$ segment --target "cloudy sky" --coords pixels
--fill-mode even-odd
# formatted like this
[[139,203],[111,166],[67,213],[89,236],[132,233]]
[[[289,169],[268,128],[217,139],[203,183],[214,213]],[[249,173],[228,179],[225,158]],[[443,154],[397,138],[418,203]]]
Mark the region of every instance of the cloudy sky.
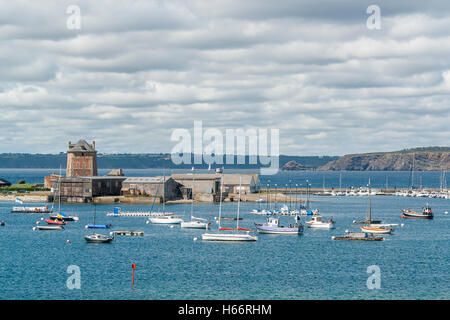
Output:
[[[309,0],[245,1],[241,0],[127,1],[12,1],[0,0],[0,152],[56,153],[66,151],[68,142],[80,139],[95,140],[99,152],[126,152],[133,153],[170,152],[176,143],[169,139],[176,128],[193,129],[193,120],[202,120],[204,128],[231,129],[280,129],[280,153],[292,155],[342,155],[348,153],[395,150],[419,146],[449,146],[450,133],[450,2],[433,0],[385,1],[325,1]],[[378,5],[381,12],[380,29],[367,28],[368,6]],[[81,11],[79,30],[73,23],[75,12],[67,9],[75,4]]]

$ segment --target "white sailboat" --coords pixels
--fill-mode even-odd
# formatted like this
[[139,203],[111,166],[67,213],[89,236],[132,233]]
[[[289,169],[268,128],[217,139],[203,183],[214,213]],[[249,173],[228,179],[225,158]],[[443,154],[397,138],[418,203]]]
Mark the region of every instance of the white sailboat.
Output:
[[[153,224],[179,224],[183,222],[183,219],[180,218],[174,215],[170,212],[165,212],[165,192],[163,192],[163,203],[162,212],[158,215],[153,215],[148,218],[149,219],[147,220]],[[162,186],[164,189],[165,181],[165,172],[164,174],[163,181],[163,186]]]
[[370,193],[371,195],[370,182],[370,178],[369,180],[368,188],[369,202],[369,215],[368,219],[369,223],[363,226],[359,226],[362,232],[368,233],[379,234],[391,234],[393,231],[393,227],[375,226],[370,223],[372,220],[372,213],[371,200]]
[[[205,241],[257,241],[258,237],[248,233],[253,230],[238,227],[239,225],[240,200],[240,192],[241,188],[239,188],[239,192],[237,218],[237,224],[236,229],[232,228],[225,228],[220,226],[221,220],[222,197],[223,183],[223,176],[222,174],[221,181],[219,210],[218,229],[218,233],[206,233],[202,234],[202,240]],[[239,231],[246,231],[246,233],[239,233]],[[220,232],[222,231],[235,231],[233,232]]]
[[191,214],[191,221],[182,221],[180,225],[181,228],[203,229],[209,229],[210,225],[210,223],[205,219],[197,217],[194,217],[193,213],[194,199],[194,195],[193,191],[194,187],[194,174],[193,176],[192,193]]

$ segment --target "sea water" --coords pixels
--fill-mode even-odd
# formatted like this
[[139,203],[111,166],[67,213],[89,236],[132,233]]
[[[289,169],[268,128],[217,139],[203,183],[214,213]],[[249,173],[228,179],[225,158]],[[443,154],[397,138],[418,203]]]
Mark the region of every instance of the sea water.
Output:
[[[63,231],[32,231],[37,222],[49,215],[11,213],[13,202],[0,202],[0,220],[7,224],[0,227],[0,299],[450,299],[450,271],[450,216],[444,212],[450,210],[450,200],[388,196],[371,196],[373,218],[388,223],[405,224],[397,227],[392,235],[384,235],[385,241],[368,242],[331,240],[332,236],[344,235],[345,230],[358,231],[352,224],[352,220],[365,218],[368,211],[368,197],[312,197],[312,208],[318,208],[325,219],[332,217],[336,222],[336,228],[331,230],[313,230],[306,227],[301,236],[258,234],[258,241],[243,243],[204,242],[200,238],[204,230],[183,229],[177,226],[146,224],[146,217],[116,217],[106,216],[118,205],[104,204],[94,206],[90,204],[62,204],[62,211],[68,215],[78,215],[79,221],[69,223]],[[114,230],[143,230],[145,235],[141,237],[116,236],[114,242],[109,244],[85,243],[84,236],[94,231],[84,228],[86,224],[93,223],[95,210],[97,224],[112,224],[113,228],[94,232],[107,234]],[[318,186],[323,186],[322,174],[328,182],[336,178],[336,172],[300,172],[271,176],[271,180],[283,184],[289,183],[289,179],[316,181]],[[48,170],[1,170],[0,176],[12,181],[25,177],[41,182]],[[401,209],[410,208],[420,211],[428,201],[435,215],[434,220],[406,220],[401,218]],[[254,228],[254,222],[262,223],[265,217],[252,215],[250,211],[258,207],[257,203],[240,203],[241,227]],[[211,220],[212,232],[217,232],[217,226],[213,219],[218,213],[218,204],[194,204],[194,215]],[[356,186],[371,176],[372,182],[379,177],[381,187],[384,173],[345,172],[346,177]],[[191,204],[172,204],[165,208],[186,220],[190,219]],[[374,265],[379,267],[380,288],[371,289],[367,282],[373,274],[366,270]],[[66,284],[74,273],[68,273],[69,266],[78,266],[80,289]],[[223,216],[236,216],[238,203],[223,203]],[[121,211],[150,211],[151,205],[120,205]],[[408,173],[399,173],[398,182],[391,174],[390,183],[399,185],[408,184]],[[282,216],[281,223],[285,225],[296,222],[292,216]],[[235,227],[236,221],[223,221],[222,226]],[[434,173],[429,180],[439,183],[439,173]],[[134,285],[132,285],[132,264],[136,264]],[[161,211],[161,205],[154,205],[154,211]],[[302,217],[303,224],[310,217]]]

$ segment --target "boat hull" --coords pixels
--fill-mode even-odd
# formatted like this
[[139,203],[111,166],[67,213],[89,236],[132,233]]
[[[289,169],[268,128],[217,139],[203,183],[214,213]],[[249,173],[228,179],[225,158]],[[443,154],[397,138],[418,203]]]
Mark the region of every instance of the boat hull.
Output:
[[86,236],[84,237],[86,242],[91,243],[109,243],[113,241],[115,239],[112,237],[110,237],[102,235],[93,235],[91,236]]
[[322,222],[320,223],[316,222],[312,223],[306,222],[306,223],[309,228],[316,229],[333,229],[335,228],[335,224],[326,222],[328,223]]
[[208,229],[209,227],[209,223],[205,222],[193,221],[184,222],[183,220],[180,225],[181,228],[201,229]]
[[48,231],[55,230],[64,230],[64,227],[60,225],[50,225],[46,226],[38,226],[36,227],[40,230],[50,230]]
[[54,219],[45,219],[45,222],[50,225],[65,225],[69,223],[60,220]]
[[383,237],[365,238],[356,238],[345,236],[334,236],[333,235],[332,240],[339,240],[356,241],[381,241],[385,239]]
[[425,214],[417,212],[407,210],[403,210],[403,213],[402,218],[409,219],[433,219],[433,214]]
[[294,235],[298,235],[303,233],[303,227],[287,227],[277,226],[279,227],[273,226],[266,226],[262,224],[254,224],[257,229],[258,233],[265,234],[277,234]]
[[202,234],[202,240],[205,241],[257,241],[257,236],[254,236],[249,234],[245,234],[219,233],[210,233],[212,234],[204,233],[206,234]]
[[375,234],[391,234],[393,230],[394,229],[388,229],[376,227],[361,227],[361,231],[363,232]]
[[107,229],[112,227],[112,225],[110,224],[103,225],[97,224],[90,224],[86,225],[86,228],[93,229]]
[[168,218],[160,217],[153,217],[148,220],[153,224],[180,224],[184,221],[180,218],[171,218],[173,217]]
[[50,219],[54,220],[71,221],[78,221],[78,217],[74,216],[63,217],[61,218],[57,216],[51,216]]

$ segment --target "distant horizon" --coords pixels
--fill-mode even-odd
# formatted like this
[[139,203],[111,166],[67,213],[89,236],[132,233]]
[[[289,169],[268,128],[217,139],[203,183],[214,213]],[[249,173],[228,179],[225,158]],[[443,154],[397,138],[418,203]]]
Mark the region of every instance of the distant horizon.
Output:
[[[409,152],[432,152],[428,150],[419,150],[422,149],[445,149],[443,150],[438,150],[435,152],[450,152],[450,146],[418,146],[414,147],[394,150],[386,151],[372,151],[366,152],[346,153],[341,155],[333,154],[322,154],[318,155],[314,154],[306,154],[302,155],[296,154],[290,154],[280,153],[279,156],[294,157],[342,157],[347,155],[366,154],[386,153]],[[97,151],[97,156],[106,155],[168,155],[175,154],[177,153],[163,152],[101,152]],[[26,152],[0,152],[0,154],[36,155],[63,155],[67,154],[67,151],[62,151],[58,153],[44,153],[36,152],[38,153]],[[234,156],[239,156],[239,154],[232,154]],[[230,154],[223,154],[223,156],[230,155]],[[189,153],[192,155],[198,155],[193,153]],[[242,156],[250,156],[245,154]]]

